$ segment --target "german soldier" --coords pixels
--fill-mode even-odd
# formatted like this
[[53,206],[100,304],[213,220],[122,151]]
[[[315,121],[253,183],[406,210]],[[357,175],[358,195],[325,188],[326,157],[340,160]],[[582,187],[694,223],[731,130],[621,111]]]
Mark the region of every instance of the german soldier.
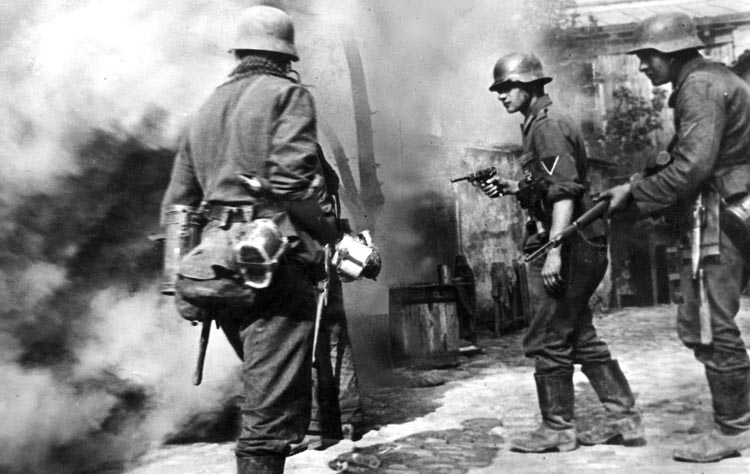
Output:
[[[307,449],[324,449],[343,438],[360,439],[364,414],[344,303],[342,281],[352,281],[345,274],[340,276],[333,261],[336,249],[329,249],[324,258],[328,260],[322,263],[327,279],[327,296],[320,318],[313,375],[313,390],[311,422],[302,444],[292,447],[294,453]],[[322,147],[317,147],[327,192],[321,203],[324,207],[334,209],[338,228],[342,234],[351,236],[353,232],[347,219],[342,219],[339,197],[340,180],[336,172],[326,159]],[[381,262],[378,253],[368,260],[368,265],[362,269],[362,276],[373,279],[379,274]],[[335,246],[340,247],[341,241]]]
[[[617,362],[612,357],[606,343],[596,335],[589,300],[605,274],[607,265],[605,223],[598,218],[579,235],[550,251],[545,258],[529,262],[528,283],[532,306],[529,327],[523,341],[525,356],[535,359],[535,378],[542,420],[538,429],[511,441],[511,449],[522,452],[563,451],[575,449],[578,440],[583,444],[642,441],[643,437],[640,415],[635,410],[635,401],[629,385]],[[581,134],[571,118],[557,111],[543,87],[553,79],[544,75],[541,62],[532,54],[511,53],[499,59],[494,68],[494,81],[491,86],[509,113],[520,112],[524,117],[522,128],[524,154],[520,157],[525,179],[519,182],[499,177],[492,178],[480,187],[490,198],[512,193],[530,215],[523,250],[528,256],[592,206],[586,174],[586,152]],[[574,421],[574,364],[580,364],[602,403],[613,414],[606,423],[578,434]]]
[[[630,53],[638,56],[641,70],[655,86],[671,83],[673,90],[668,103],[674,110],[675,135],[668,149],[671,161],[658,172],[606,190],[601,196],[610,199],[610,214],[630,208],[642,215],[665,213],[676,218],[683,249],[691,249],[691,230],[699,229],[699,238],[692,238],[701,276],[696,282],[690,259],[685,262],[681,278],[683,301],[679,306],[677,319],[678,333],[681,340],[704,366],[712,398],[715,428],[674,452],[674,459],[692,462],[709,462],[718,461],[750,447],[750,360],[739,329],[734,320],[739,308],[740,293],[746,282],[742,252],[746,236],[727,232],[728,219],[720,218],[721,210],[743,199],[750,189],[750,88],[725,66],[704,60],[698,50],[704,46],[699,38],[693,21],[683,13],[667,13],[646,18],[637,28],[634,35],[636,46]],[[700,203],[704,216],[694,219],[689,207],[693,202]],[[709,312],[701,325],[701,311]]]
[[[225,83],[218,87],[194,117],[177,157],[163,203],[165,210],[173,205],[202,206],[208,222],[203,229],[201,244],[181,260],[178,282],[192,280],[195,285],[235,281],[240,274],[244,279],[241,289],[257,288],[244,305],[237,301],[223,305],[226,295],[216,297],[214,308],[235,317],[223,327],[243,361],[242,376],[246,396],[242,408],[242,430],[236,445],[237,469],[239,473],[282,473],[290,444],[301,441],[310,420],[311,367],[315,302],[314,257],[324,244],[335,242],[340,236],[330,213],[324,212],[318,201],[323,180],[317,154],[316,112],[310,92],[289,75],[292,61],[298,61],[292,21],[284,11],[268,6],[253,6],[243,12],[231,51],[239,62]],[[283,254],[265,240],[278,234],[288,248]],[[261,220],[266,224],[257,233]]]

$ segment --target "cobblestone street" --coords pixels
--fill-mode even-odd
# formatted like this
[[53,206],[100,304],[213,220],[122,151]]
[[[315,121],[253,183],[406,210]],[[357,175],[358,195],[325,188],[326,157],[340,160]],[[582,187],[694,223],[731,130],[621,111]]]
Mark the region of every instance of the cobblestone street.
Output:
[[[480,338],[483,354],[465,358],[457,368],[424,372],[395,371],[390,386],[366,392],[365,407],[372,423],[378,426],[355,443],[344,441],[324,451],[308,451],[289,458],[286,473],[319,474],[335,472],[328,464],[336,458],[351,459],[353,453],[375,455],[382,463],[378,469],[347,472],[410,473],[598,473],[602,472],[653,473],[750,473],[750,453],[713,464],[688,464],[671,461],[671,451],[697,428],[709,428],[711,423],[709,394],[701,366],[678,340],[674,326],[676,308],[670,305],[648,308],[630,308],[611,312],[596,319],[598,328],[627,375],[636,394],[646,427],[647,445],[642,447],[607,446],[581,447],[568,453],[519,454],[507,450],[507,439],[516,432],[536,427],[539,419],[531,362],[521,357],[519,333],[496,339]],[[234,463],[231,443],[166,446],[151,452],[129,474],[233,473]],[[605,413],[584,376],[575,372],[577,426],[585,428]],[[750,302],[745,298],[738,320],[747,341],[750,336]]]

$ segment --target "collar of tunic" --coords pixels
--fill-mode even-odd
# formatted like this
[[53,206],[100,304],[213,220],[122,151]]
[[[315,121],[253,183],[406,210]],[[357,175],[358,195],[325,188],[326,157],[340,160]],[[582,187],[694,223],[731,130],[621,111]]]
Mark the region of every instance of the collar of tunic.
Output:
[[540,114],[543,111],[552,105],[552,101],[549,95],[545,94],[537,99],[537,101],[530,107],[529,112],[524,122],[521,127],[523,133],[526,134],[531,125],[536,119]]

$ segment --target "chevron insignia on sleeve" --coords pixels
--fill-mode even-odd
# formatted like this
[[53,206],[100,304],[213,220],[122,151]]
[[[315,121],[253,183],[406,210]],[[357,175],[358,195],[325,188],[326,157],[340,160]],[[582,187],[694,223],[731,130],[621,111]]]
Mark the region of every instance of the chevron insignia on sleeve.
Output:
[[543,168],[551,176],[553,174],[560,158],[558,154],[558,156],[544,158],[540,160]]

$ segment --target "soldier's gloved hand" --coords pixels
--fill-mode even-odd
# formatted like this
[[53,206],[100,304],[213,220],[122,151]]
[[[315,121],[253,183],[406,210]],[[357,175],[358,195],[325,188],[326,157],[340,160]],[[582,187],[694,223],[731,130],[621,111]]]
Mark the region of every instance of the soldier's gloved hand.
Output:
[[597,196],[596,201],[607,199],[609,200],[608,214],[613,215],[625,211],[632,201],[631,183],[625,183],[603,191]]
[[552,249],[548,252],[541,274],[545,289],[550,296],[557,297],[561,296],[565,293],[566,283],[562,277],[561,273],[562,267],[561,251],[560,247]]
[[496,198],[503,195],[514,194],[518,191],[518,186],[517,182],[506,178],[494,177],[485,181],[481,181],[478,185],[485,194],[491,198]]

